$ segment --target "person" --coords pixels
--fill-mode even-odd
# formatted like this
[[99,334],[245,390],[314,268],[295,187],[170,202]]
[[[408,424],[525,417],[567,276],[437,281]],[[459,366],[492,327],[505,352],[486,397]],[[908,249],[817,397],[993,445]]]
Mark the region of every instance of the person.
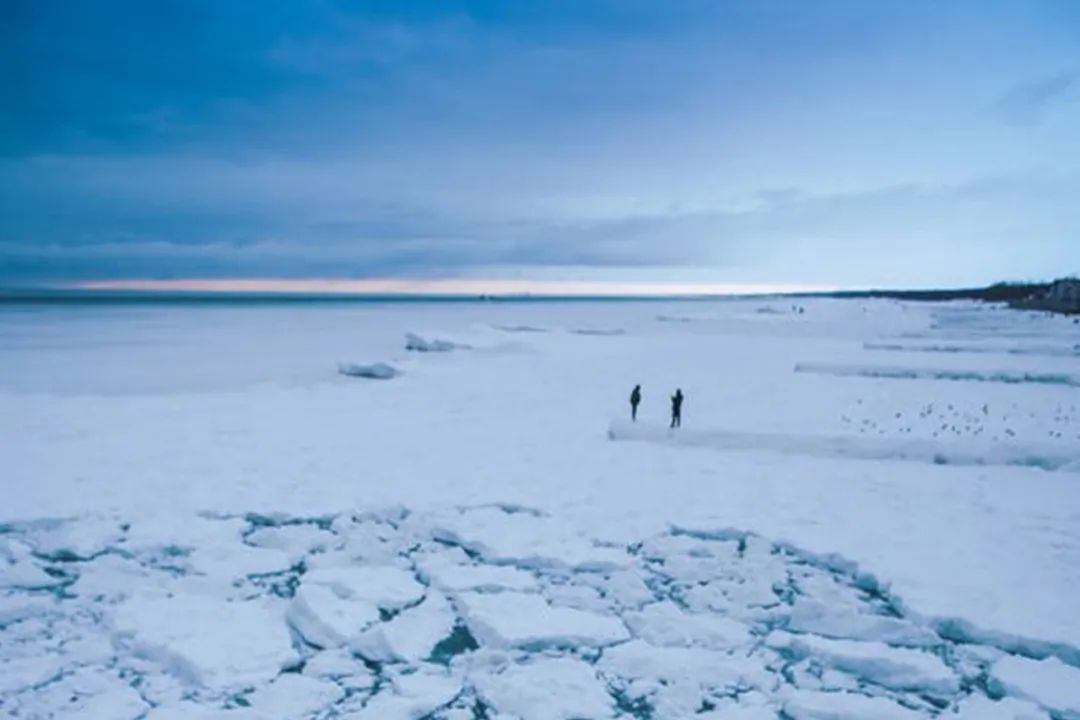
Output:
[[641,386],[639,384],[634,387],[630,396],[631,412],[632,421],[636,422],[636,418],[638,407],[641,401]]
[[675,394],[671,396],[671,428],[681,427],[681,411],[684,398],[682,391],[677,388]]

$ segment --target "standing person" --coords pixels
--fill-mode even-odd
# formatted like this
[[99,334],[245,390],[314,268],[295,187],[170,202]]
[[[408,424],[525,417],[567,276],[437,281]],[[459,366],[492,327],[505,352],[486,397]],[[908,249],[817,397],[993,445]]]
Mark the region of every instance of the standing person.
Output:
[[681,413],[684,396],[681,389],[677,389],[674,395],[671,396],[671,428],[681,427]]
[[641,401],[641,386],[639,384],[634,387],[630,396],[631,412],[632,421],[636,422],[636,418],[638,407]]

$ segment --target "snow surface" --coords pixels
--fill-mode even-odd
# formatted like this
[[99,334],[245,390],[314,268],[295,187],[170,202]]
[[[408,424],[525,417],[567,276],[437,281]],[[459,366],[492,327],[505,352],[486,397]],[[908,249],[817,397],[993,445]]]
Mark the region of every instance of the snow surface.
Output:
[[[840,300],[749,300],[687,302],[336,304],[301,306],[0,307],[0,451],[5,489],[0,515],[0,715],[23,718],[65,717],[168,718],[634,718],[1076,718],[1080,646],[1080,411],[1080,329],[1069,319],[978,304]],[[333,371],[337,359],[367,357],[406,371],[392,383],[358,382]],[[424,343],[449,336],[470,352],[409,353],[400,340],[409,327],[432,328]],[[677,385],[687,394],[682,430],[666,428],[667,397]],[[645,395],[638,423],[628,423],[627,392],[639,382]]]

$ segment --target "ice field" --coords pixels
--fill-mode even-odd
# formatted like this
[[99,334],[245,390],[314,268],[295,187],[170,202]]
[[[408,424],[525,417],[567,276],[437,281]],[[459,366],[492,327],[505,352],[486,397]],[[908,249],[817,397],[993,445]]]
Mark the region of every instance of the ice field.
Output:
[[[713,301],[443,302],[0,306],[0,714],[16,718],[370,718],[374,719],[775,718],[802,720],[884,718],[1080,718],[1080,325],[1068,318],[971,303],[904,303],[886,300],[761,298]],[[686,394],[682,429],[668,430],[668,397],[678,386]],[[629,421],[628,393],[639,382],[645,396],[636,424]]]

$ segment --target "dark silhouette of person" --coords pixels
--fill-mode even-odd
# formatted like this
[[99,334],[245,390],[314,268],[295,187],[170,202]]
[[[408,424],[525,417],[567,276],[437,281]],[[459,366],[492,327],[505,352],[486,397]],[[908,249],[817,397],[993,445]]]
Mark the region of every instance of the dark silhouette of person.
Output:
[[641,386],[639,384],[634,387],[630,396],[631,414],[632,421],[636,422],[636,418],[638,407],[641,401]]
[[677,389],[674,395],[671,396],[671,428],[681,427],[681,414],[684,397],[681,389]]

